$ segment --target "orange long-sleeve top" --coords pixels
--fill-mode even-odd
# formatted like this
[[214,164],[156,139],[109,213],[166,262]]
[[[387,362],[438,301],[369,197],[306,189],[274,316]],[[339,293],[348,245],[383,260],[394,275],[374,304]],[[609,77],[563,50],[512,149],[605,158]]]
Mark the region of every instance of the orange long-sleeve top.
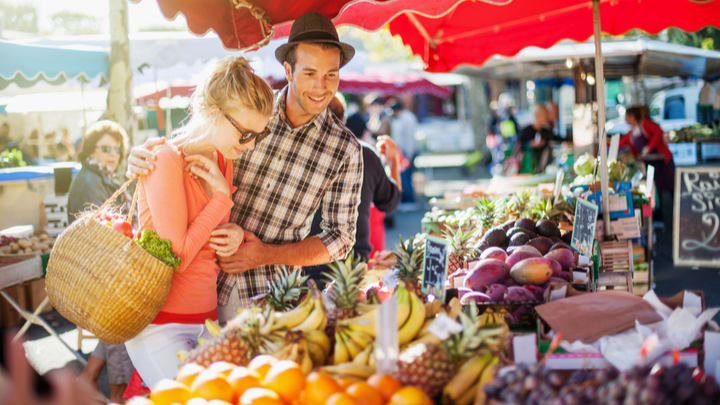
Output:
[[[209,196],[198,179],[192,178],[184,168],[184,161],[182,153],[172,145],[162,145],[156,148],[156,168],[140,181],[138,195],[138,214],[140,229],[151,229],[156,231],[160,238],[170,240],[173,251],[181,258],[181,263],[174,274],[168,298],[157,318],[153,323],[165,323],[172,322],[191,323],[202,322],[207,314],[216,313],[217,299],[216,284],[219,268],[214,249],[209,247],[210,233],[221,224],[228,222],[233,202],[229,195],[217,192]],[[235,189],[232,185],[233,166],[231,161],[225,161],[218,151],[218,162],[230,186],[231,196]],[[192,314],[202,315],[195,320]]]

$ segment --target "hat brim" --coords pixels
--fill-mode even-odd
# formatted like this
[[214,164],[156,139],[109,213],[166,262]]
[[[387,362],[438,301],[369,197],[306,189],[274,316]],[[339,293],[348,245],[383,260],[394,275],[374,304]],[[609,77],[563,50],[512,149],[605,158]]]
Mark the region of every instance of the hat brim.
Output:
[[287,52],[295,45],[302,43],[326,43],[338,46],[341,50],[342,54],[341,67],[345,66],[353,57],[355,53],[355,48],[346,43],[338,41],[318,39],[316,40],[290,41],[282,45],[275,50],[276,59],[282,64],[286,59]]

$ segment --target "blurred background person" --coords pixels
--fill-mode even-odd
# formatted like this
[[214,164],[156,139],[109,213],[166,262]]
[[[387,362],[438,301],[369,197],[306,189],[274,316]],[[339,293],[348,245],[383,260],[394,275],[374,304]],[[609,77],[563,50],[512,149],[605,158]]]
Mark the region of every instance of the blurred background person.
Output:
[[625,113],[625,120],[632,128],[619,140],[619,148],[628,147],[634,157],[647,165],[651,165],[655,167],[654,182],[660,200],[654,215],[654,221],[662,221],[666,230],[671,230],[672,198],[674,189],[675,171],[673,156],[664,139],[664,133],[661,127],[649,118],[649,109],[645,106],[634,106],[627,109]]
[[414,113],[406,109],[403,103],[398,100],[393,103],[391,107],[393,114],[391,122],[391,128],[390,135],[395,143],[409,163],[408,167],[403,169],[401,173],[402,203],[401,208],[411,210],[416,208],[416,198],[412,182],[412,177],[414,170],[414,158],[416,157],[417,149],[415,134],[418,128],[418,121]]
[[[71,183],[68,199],[68,223],[70,223],[91,206],[101,206],[120,186],[117,174],[119,165],[125,154],[127,142],[127,134],[121,126],[114,122],[105,120],[93,124],[84,135],[81,149],[77,159],[82,163],[82,167]],[[97,380],[106,363],[110,388],[110,399],[114,402],[122,403],[122,396],[133,372],[133,366],[123,344],[113,345],[99,341],[96,348],[89,358],[80,378],[97,388]],[[129,201],[126,196],[120,203]]]

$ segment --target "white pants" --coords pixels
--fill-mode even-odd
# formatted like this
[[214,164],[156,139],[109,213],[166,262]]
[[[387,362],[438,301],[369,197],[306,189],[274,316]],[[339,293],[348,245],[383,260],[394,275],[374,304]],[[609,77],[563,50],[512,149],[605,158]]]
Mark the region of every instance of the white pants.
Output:
[[199,337],[207,338],[211,336],[202,324],[185,324],[171,323],[156,325],[152,324],[147,327],[135,337],[125,342],[125,346],[133,365],[147,387],[151,388],[159,381],[164,378],[171,379],[175,378],[179,367],[179,361],[177,355],[178,351],[183,350],[188,351],[197,346]]

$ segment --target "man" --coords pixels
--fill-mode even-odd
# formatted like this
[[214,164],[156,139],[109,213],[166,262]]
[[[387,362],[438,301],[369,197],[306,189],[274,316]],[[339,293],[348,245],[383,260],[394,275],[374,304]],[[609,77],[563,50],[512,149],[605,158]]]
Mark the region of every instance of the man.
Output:
[[410,203],[411,207],[415,202],[415,195],[412,183],[412,176],[414,169],[414,159],[416,152],[416,143],[415,134],[418,127],[418,123],[417,119],[413,113],[405,108],[401,101],[396,101],[391,107],[393,114],[391,122],[391,136],[404,155],[409,161],[409,166],[401,172],[402,198],[402,203]]
[[[354,136],[327,108],[339,87],[339,69],[353,57],[355,51],[350,45],[340,42],[335,28],[330,20],[318,13],[310,12],[294,21],[287,43],[276,49],[276,58],[284,65],[288,85],[278,95],[274,112],[266,130],[267,134],[258,139],[255,149],[242,155],[235,163],[234,185],[239,188],[233,196],[234,206],[230,216],[231,226],[241,226],[245,231],[244,242],[233,257],[219,258],[222,271],[218,279],[218,311],[221,322],[233,319],[239,307],[250,305],[253,296],[266,292],[269,279],[281,265],[296,267],[326,263],[346,257],[354,244],[358,205],[360,201],[363,168],[361,148]],[[153,155],[146,148],[133,148],[128,175],[144,174],[150,165],[143,160]],[[322,205],[322,234],[308,237],[313,214]]]

